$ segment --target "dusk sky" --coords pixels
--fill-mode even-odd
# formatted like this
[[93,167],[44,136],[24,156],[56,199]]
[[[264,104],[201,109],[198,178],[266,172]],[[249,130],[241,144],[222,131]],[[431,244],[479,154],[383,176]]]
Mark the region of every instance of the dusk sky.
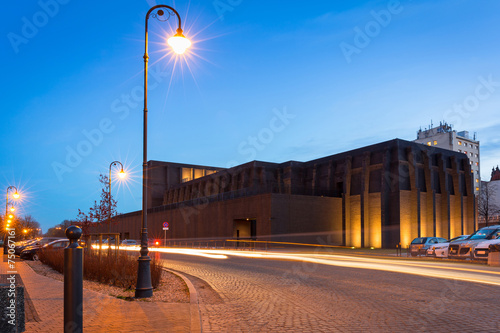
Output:
[[[418,129],[447,120],[458,131],[476,132],[481,145],[481,179],[489,180],[491,168],[500,163],[500,27],[498,21],[500,2],[492,0],[384,1],[321,1],[193,0],[161,3],[172,6],[180,13],[185,34],[194,44],[185,56],[173,56],[165,42],[178,23],[173,17],[166,23],[150,19],[149,142],[148,159],[210,166],[227,167],[255,160],[274,162],[305,161],[396,138],[414,141]],[[30,214],[40,222],[44,231],[66,219],[75,219],[79,208],[86,211],[100,195],[99,173],[107,174],[111,161],[120,160],[131,177],[123,184],[113,175],[113,194],[118,201],[118,212],[125,213],[141,209],[144,22],[146,11],[158,2],[153,0],[115,1],[43,0],[39,1],[10,1],[4,4],[1,14],[2,113],[0,150],[1,190],[14,184],[24,196],[17,209],[21,215]]]

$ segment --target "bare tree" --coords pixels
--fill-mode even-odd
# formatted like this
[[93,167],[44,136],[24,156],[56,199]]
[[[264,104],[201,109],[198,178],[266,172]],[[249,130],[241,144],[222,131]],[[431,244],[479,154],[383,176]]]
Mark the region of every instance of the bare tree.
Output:
[[26,238],[31,238],[36,237],[39,233],[40,229],[40,225],[38,221],[37,221],[30,215],[26,215],[23,217],[18,218],[14,226],[16,230],[16,234],[22,235]]
[[497,191],[492,182],[482,182],[478,202],[478,215],[483,218],[487,227],[491,218],[496,215],[500,213],[500,209],[497,201],[499,197]]
[[51,228],[49,228],[45,235],[45,236],[58,237],[66,237],[65,231],[69,226],[74,225],[79,225],[78,221],[74,220],[64,220],[63,222]]
[[95,223],[105,223],[103,222],[111,223],[112,219],[117,213],[116,209],[117,203],[109,192],[109,186],[108,188],[109,180],[107,175],[100,174],[99,181],[101,185],[101,190],[99,203],[96,199],[93,205],[87,214],[79,209],[77,220],[78,223],[82,228],[83,233],[88,233],[89,228]]

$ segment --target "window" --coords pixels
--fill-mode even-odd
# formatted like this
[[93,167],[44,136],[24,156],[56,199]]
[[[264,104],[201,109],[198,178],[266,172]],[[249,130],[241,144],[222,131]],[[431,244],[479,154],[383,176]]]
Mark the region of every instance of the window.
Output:
[[473,153],[471,151],[470,154],[471,158],[473,155]]
[[462,145],[462,142],[460,141],[458,141],[458,145]]
[[479,183],[479,179],[474,180],[477,182],[475,183]]
[[426,145],[431,146],[431,142],[430,141],[426,143],[428,144]]
[[465,151],[464,152],[467,156],[467,151]]
[[478,149],[478,146],[476,144],[475,149]]
[[479,191],[479,187],[476,187],[476,191]]
[[474,163],[477,165],[475,166],[478,166],[478,162]]
[[460,148],[459,150],[457,151],[461,153],[462,152]]
[[474,162],[470,161],[470,165],[472,165],[472,163]]
[[437,145],[437,141],[435,139],[433,142],[434,145]]
[[477,152],[475,155],[476,159],[478,156]]

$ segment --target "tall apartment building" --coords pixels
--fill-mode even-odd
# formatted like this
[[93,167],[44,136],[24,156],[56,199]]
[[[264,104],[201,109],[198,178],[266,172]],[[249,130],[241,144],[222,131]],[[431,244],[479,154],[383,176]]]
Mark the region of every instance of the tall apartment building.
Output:
[[471,166],[471,172],[473,173],[474,193],[478,196],[481,182],[480,175],[480,144],[475,134],[471,140],[468,131],[457,132],[453,130],[452,125],[441,121],[439,126],[435,127],[430,126],[429,129],[420,129],[417,133],[417,139],[413,142],[421,143],[429,146],[433,146],[458,152],[463,153],[469,158],[469,162]]

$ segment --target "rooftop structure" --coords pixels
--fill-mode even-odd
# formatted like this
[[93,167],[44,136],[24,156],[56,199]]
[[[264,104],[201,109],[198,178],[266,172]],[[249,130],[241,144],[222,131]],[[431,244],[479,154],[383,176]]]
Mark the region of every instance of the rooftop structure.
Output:
[[479,195],[480,185],[480,142],[476,138],[475,132],[471,139],[468,131],[462,131],[458,132],[454,130],[452,125],[445,122],[440,122],[439,126],[433,127],[432,122],[429,128],[422,130],[421,128],[417,133],[417,139],[413,142],[424,144],[428,146],[441,148],[463,153],[469,158],[469,162],[474,178],[474,191],[475,195]]

